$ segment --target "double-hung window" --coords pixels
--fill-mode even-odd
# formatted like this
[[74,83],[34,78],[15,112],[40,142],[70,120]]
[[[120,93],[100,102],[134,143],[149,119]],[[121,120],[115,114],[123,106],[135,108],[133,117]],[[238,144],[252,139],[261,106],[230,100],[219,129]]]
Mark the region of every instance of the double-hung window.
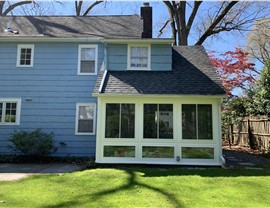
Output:
[[98,49],[97,45],[79,45],[79,50],[78,55],[79,53],[78,60],[78,74],[81,75],[96,75],[97,73],[97,59]]
[[197,139],[206,140],[213,139],[212,118],[212,105],[206,104],[183,104],[182,107],[182,133],[183,139]]
[[95,121],[96,105],[92,103],[79,103],[77,104],[76,123],[76,135],[94,135],[95,133]]
[[106,122],[105,137],[108,138],[134,138],[135,136],[135,104],[119,104],[109,103],[107,104],[106,105]]
[[153,139],[173,139],[173,105],[171,104],[144,104],[144,138]]
[[19,99],[10,99],[4,100],[6,99],[0,99],[0,125],[19,125],[20,121],[20,116],[21,100]]
[[34,51],[34,45],[25,45],[19,44],[17,50],[17,67],[33,67]]
[[128,64],[129,64],[128,68],[132,70],[145,70],[150,69],[150,54],[151,54],[149,45],[130,45],[129,48]]

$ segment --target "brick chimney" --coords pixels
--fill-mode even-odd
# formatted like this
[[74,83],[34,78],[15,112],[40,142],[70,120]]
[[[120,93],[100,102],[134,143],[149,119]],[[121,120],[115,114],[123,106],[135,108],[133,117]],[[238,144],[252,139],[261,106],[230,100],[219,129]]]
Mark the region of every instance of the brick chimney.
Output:
[[152,38],[152,7],[150,7],[149,3],[145,3],[144,3],[142,8],[141,6],[141,17],[143,20],[143,29],[142,38]]

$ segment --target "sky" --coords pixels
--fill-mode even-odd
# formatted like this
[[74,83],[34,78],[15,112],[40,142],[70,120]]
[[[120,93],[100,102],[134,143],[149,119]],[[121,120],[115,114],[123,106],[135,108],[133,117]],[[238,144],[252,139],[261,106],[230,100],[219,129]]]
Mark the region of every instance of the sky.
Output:
[[[98,5],[92,10],[91,15],[113,15],[134,14],[140,14],[140,6],[142,6],[144,1],[109,1],[105,4],[103,3]],[[208,50],[214,50],[221,53],[229,50],[233,50],[237,47],[243,47],[246,43],[246,38],[241,35],[233,35],[229,32],[225,33],[218,39],[211,40],[209,39],[204,43],[204,47]],[[169,14],[165,5],[165,4],[160,1],[149,1],[151,6],[153,7],[153,34],[156,38],[159,33],[159,29],[163,26],[164,22],[169,19]],[[74,1],[70,0],[71,1],[65,1],[65,6],[55,5],[55,13],[58,15],[74,15],[75,13],[74,5]],[[165,33],[162,37],[170,38],[171,36],[169,27],[167,27],[167,31]],[[207,3],[202,5],[201,10],[207,9]],[[191,39],[189,44],[191,45],[195,43],[195,39]],[[85,2],[89,4],[92,2]]]

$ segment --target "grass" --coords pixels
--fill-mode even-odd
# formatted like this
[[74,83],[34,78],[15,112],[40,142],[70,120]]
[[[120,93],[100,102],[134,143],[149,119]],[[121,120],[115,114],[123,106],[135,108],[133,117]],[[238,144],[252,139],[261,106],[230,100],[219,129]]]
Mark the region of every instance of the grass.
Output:
[[216,168],[198,169],[189,169],[185,168],[173,169],[143,168],[115,168],[93,169],[67,174],[45,175],[36,175],[19,181],[11,182],[0,182],[0,207],[40,207],[44,208],[65,207],[142,207],[229,207],[269,207],[270,201],[270,167],[265,166],[263,170],[227,169]]

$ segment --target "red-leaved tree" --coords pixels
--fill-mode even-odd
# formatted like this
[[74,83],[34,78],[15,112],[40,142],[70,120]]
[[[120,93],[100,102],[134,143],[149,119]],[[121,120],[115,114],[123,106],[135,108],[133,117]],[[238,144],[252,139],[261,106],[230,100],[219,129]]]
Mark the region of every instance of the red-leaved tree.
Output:
[[221,79],[223,85],[228,95],[232,95],[232,91],[236,88],[247,89],[245,88],[255,80],[254,76],[258,73],[254,67],[255,65],[249,61],[248,57],[249,53],[245,52],[239,48],[237,48],[233,51],[228,51],[217,56],[216,55],[215,51],[210,51],[209,54],[210,59],[215,68],[217,73]]

